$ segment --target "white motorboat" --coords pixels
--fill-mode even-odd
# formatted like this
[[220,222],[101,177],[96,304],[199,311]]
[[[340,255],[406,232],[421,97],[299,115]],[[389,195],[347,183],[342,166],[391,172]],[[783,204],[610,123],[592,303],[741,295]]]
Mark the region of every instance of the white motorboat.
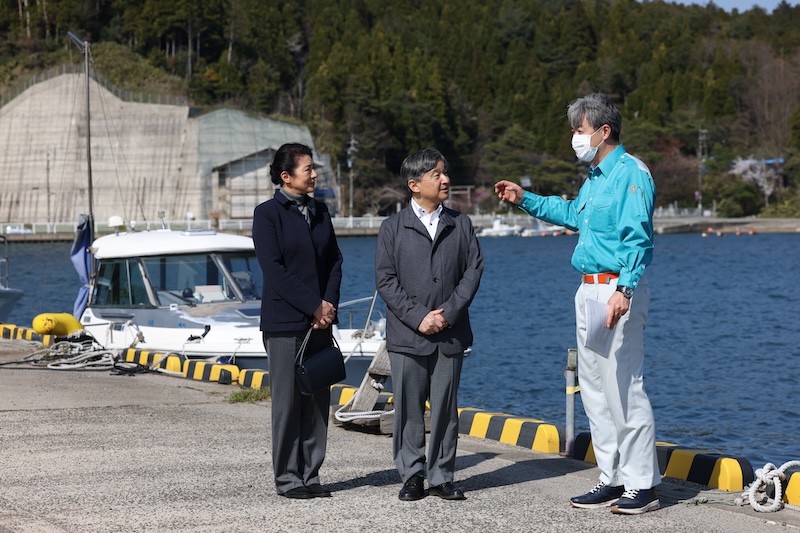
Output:
[[549,236],[555,236],[564,235],[567,230],[562,226],[558,226],[546,223],[538,219],[533,219],[533,223],[532,227],[524,229],[520,234],[521,236],[526,237]]
[[[88,302],[80,317],[81,326],[100,344],[109,349],[135,348],[154,352],[183,354],[188,358],[232,363],[242,368],[269,369],[259,327],[262,275],[251,238],[205,230],[156,230],[107,235],[94,240],[91,249],[96,268],[88,293]],[[338,310],[340,324],[333,327],[333,334],[347,360],[348,374],[360,380],[383,340],[385,320],[369,316],[374,312],[374,296],[341,303]]]
[[516,225],[512,226],[505,223],[498,217],[493,220],[491,228],[483,228],[478,232],[478,236],[497,237],[516,236],[521,234],[523,230],[522,226]]
[[2,256],[0,256],[0,322],[6,322],[16,304],[24,294],[22,290],[9,288],[8,261],[8,244],[6,235],[0,235],[0,244],[2,247]]
[[[173,231],[166,229],[162,219],[162,230],[131,232],[119,231],[94,240],[93,196],[89,108],[89,44],[68,31],[69,36],[81,49],[85,59],[88,215],[80,219],[71,252],[71,259],[83,283],[74,306],[73,315],[80,318],[82,328],[101,346],[110,350],[133,348],[156,353],[176,353],[187,358],[234,364],[241,368],[268,369],[268,358],[264,348],[260,328],[260,310],[263,276],[256,257],[252,238],[206,230]],[[349,382],[359,383],[382,343],[385,319],[372,319],[377,292],[373,292],[372,296],[338,304],[339,325],[333,327],[333,334],[346,360]],[[113,216],[108,226],[124,230],[125,223],[121,217]]]

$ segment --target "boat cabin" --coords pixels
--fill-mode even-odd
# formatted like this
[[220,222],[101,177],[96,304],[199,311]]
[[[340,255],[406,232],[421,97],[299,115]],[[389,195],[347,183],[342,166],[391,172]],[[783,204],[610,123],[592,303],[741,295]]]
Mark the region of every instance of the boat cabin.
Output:
[[207,231],[158,231],[105,236],[97,240],[93,248],[97,269],[89,307],[138,308],[168,307],[174,305],[198,306],[211,303],[241,303],[260,299],[262,287],[262,273],[250,238]]

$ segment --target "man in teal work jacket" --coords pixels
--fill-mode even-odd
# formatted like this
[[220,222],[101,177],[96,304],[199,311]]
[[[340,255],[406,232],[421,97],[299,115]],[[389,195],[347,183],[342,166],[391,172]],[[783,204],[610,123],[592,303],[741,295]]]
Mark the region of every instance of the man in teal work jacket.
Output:
[[[574,200],[564,200],[558,196],[543,197],[523,190],[519,185],[505,180],[497,183],[495,189],[500,199],[511,202],[532,216],[580,232],[571,265],[583,276],[575,297],[578,367],[582,401],[590,423],[593,449],[601,473],[599,483],[587,494],[570,498],[571,506],[582,508],[602,508],[610,506],[612,512],[620,514],[639,514],[658,509],[660,505],[654,488],[660,481],[655,442],[655,426],[653,412],[643,384],[644,334],[650,298],[649,288],[644,273],[652,258],[653,244],[653,210],[655,199],[654,181],[646,165],[626,152],[620,141],[622,115],[604,94],[590,94],[569,105],[567,114],[573,134],[572,145],[578,159],[591,165],[588,177]],[[611,339],[606,343],[594,340],[602,337],[591,324],[611,330]],[[599,320],[591,318],[597,308],[601,311]]]

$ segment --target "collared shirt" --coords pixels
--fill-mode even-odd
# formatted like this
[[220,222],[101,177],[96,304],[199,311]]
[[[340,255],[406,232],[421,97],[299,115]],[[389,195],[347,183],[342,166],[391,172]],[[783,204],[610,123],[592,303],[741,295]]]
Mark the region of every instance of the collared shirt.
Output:
[[586,274],[609,272],[620,273],[618,284],[635,288],[652,258],[653,244],[653,214],[655,199],[655,184],[647,166],[638,159],[626,153],[623,146],[619,145],[602,160],[598,166],[590,169],[588,178],[574,200],[564,200],[557,196],[543,197],[526,191],[519,205],[520,209],[547,222],[564,226],[580,234],[572,258],[572,266],[581,273]]
[[431,238],[434,239],[438,225],[439,219],[442,212],[442,206],[441,202],[432,213],[429,213],[411,198],[411,205],[414,212],[426,228]]

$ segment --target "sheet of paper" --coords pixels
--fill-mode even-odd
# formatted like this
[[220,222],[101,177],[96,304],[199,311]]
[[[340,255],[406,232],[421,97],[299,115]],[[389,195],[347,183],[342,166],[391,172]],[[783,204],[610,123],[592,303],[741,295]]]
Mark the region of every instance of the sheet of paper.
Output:
[[608,357],[610,352],[614,333],[614,329],[607,329],[606,322],[608,307],[606,303],[590,299],[586,299],[587,332],[585,344],[586,347],[604,357]]

